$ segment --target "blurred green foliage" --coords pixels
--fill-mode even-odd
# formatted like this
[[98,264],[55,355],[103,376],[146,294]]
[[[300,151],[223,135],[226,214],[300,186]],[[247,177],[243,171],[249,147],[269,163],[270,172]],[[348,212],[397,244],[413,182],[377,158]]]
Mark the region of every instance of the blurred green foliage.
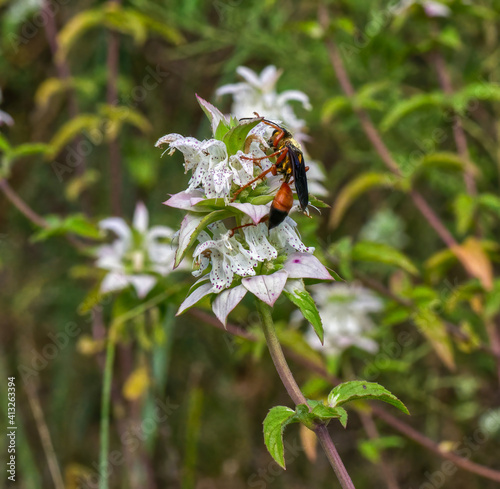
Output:
[[[321,454],[314,466],[306,459],[297,429],[288,430],[287,472],[276,471],[262,441],[262,422],[270,406],[289,402],[268,357],[252,302],[246,300],[230,319],[253,335],[254,343],[211,328],[201,316],[172,317],[193,281],[187,272],[160,284],[150,297],[167,290],[166,297],[146,311],[131,292],[114,301],[95,292],[100,273],[93,268],[89,252],[76,249],[67,241],[77,237],[92,246],[99,234],[95,223],[113,212],[110,196],[120,185],[122,215],[131,216],[138,200],[145,201],[154,223],[178,228],[182,213],[161,206],[168,196],[187,187],[180,154],[163,160],[153,142],[168,132],[208,139],[211,130],[194,96],[195,92],[229,112],[229,99],[212,100],[216,87],[235,81],[235,69],[242,64],[258,71],[271,63],[284,70],[278,89],[297,89],[309,94],[313,109],[299,114],[310,128],[309,154],[324,163],[331,207],[309,219],[297,217],[303,240],[346,280],[359,280],[385,297],[384,310],[376,316],[379,353],[374,355],[352,347],[336,359],[325,359],[307,345],[300,329],[288,325],[292,308],[281,299],[274,310],[281,340],[289,352],[346,380],[362,378],[379,382],[405,402],[413,416],[408,422],[419,432],[479,464],[498,469],[500,443],[498,414],[500,335],[499,223],[500,215],[500,67],[498,63],[500,1],[443,1],[451,10],[449,17],[429,19],[417,4],[401,16],[392,14],[394,2],[342,0],[323,1],[332,19],[326,29],[317,19],[320,1],[154,0],[51,2],[48,14],[59,31],[57,54],[50,51],[50,22],[40,12],[42,2],[0,0],[0,87],[3,92],[2,109],[14,118],[15,126],[0,128],[1,176],[50,227],[42,231],[2,197],[0,211],[1,375],[17,377],[18,469],[19,488],[53,487],[54,475],[47,467],[47,459],[56,460],[66,488],[88,487],[80,480],[97,472],[104,335],[110,323],[129,313],[117,329],[118,341],[112,399],[111,450],[118,450],[124,459],[113,467],[110,487],[274,487],[332,487],[333,476]],[[332,433],[357,488],[384,487],[384,458],[402,487],[422,487],[443,461],[428,449],[401,438],[401,434],[374,416],[380,437],[365,429],[362,419],[351,415],[346,432],[336,427]],[[357,112],[367,110],[401,171],[401,176],[391,175],[363,132]],[[451,251],[412,203],[411,190],[418,190],[459,244]],[[353,98],[344,96],[330,62],[325,40],[335,41],[357,93]],[[332,386],[295,360],[291,366],[310,397],[325,398]],[[111,30],[120,38],[117,100],[107,100]],[[440,487],[493,488],[499,484],[460,469]],[[109,145],[118,140],[123,175],[117,180],[109,164]],[[454,138],[455,115],[460,115],[470,157],[461,155]],[[446,94],[435,68],[435,55],[442,57],[454,91]],[[471,448],[466,440],[480,427],[485,438]],[[463,180],[466,172],[473,177],[478,191],[469,191]],[[19,367],[30,368],[30,389],[25,387]],[[69,77],[61,78],[61,65],[69,66]],[[41,406],[44,418],[35,415],[34,402]],[[362,404],[352,411],[369,412]]]

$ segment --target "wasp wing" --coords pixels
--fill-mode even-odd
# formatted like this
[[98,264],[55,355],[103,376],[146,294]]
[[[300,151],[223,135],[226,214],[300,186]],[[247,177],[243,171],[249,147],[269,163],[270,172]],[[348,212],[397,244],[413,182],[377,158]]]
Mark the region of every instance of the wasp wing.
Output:
[[288,147],[289,158],[291,162],[294,179],[294,183],[296,191],[302,210],[305,211],[308,205],[309,201],[307,178],[306,173],[306,169],[302,153],[294,147]]

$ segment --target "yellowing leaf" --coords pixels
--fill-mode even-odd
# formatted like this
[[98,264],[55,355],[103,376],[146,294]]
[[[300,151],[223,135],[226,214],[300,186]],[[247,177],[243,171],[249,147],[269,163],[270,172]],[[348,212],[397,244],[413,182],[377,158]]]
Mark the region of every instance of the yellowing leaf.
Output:
[[493,287],[493,269],[492,264],[488,256],[485,252],[480,241],[473,237],[469,237],[463,243],[452,248],[453,252],[463,265],[468,272],[473,276],[479,279],[481,283],[486,290],[491,290]]
[[450,340],[447,332],[446,325],[438,316],[428,309],[422,309],[415,313],[413,317],[414,322],[429,341],[437,354],[446,366],[451,370],[455,370],[455,365],[453,352]]
[[299,431],[301,442],[305,452],[306,456],[310,462],[315,463],[317,458],[317,438],[314,432],[309,429],[305,425],[301,424]]
[[63,148],[68,144],[79,134],[84,130],[86,130],[91,133],[94,133],[99,130],[102,121],[101,117],[93,114],[83,114],[66,122],[55,134],[49,144],[50,148],[46,159],[54,159]]
[[126,381],[123,390],[124,397],[129,400],[132,401],[139,399],[146,391],[150,384],[150,379],[148,371],[145,366],[141,366],[134,370]]
[[95,340],[89,335],[83,335],[78,339],[77,346],[77,350],[80,354],[88,356],[94,355],[104,350],[104,340]]

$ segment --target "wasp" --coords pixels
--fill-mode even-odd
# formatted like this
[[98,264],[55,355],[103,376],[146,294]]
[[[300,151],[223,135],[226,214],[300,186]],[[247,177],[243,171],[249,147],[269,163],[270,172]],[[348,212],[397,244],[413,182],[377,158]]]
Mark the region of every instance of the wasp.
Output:
[[256,162],[269,158],[276,157],[275,163],[269,168],[235,192],[233,199],[234,200],[240,192],[252,184],[261,179],[268,173],[275,175],[280,174],[284,176],[284,180],[272,202],[270,213],[268,219],[268,225],[269,231],[283,222],[289,213],[293,205],[293,194],[289,183],[294,183],[300,206],[302,211],[306,212],[309,202],[309,198],[306,172],[310,169],[304,164],[304,157],[299,143],[294,139],[292,134],[288,130],[269,120],[263,119],[262,122],[274,128],[274,130],[268,142],[273,153],[261,158],[242,157]]

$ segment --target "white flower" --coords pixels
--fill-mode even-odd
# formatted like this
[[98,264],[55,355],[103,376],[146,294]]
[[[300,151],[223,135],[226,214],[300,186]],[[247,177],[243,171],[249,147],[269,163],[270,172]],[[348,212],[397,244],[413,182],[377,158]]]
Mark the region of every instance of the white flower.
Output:
[[[14,121],[12,117],[4,111],[0,110],[0,127],[4,124],[10,126],[14,125]],[[0,89],[0,105],[2,101],[2,92]]]
[[236,71],[245,81],[240,83],[225,85],[216,90],[216,95],[220,96],[228,94],[233,94],[233,103],[231,111],[238,119],[254,117],[254,111],[264,116],[268,119],[282,121],[293,132],[298,140],[305,138],[302,132],[305,126],[305,122],[297,118],[289,101],[299,101],[305,109],[310,110],[311,106],[307,94],[297,90],[288,90],[279,94],[276,90],[276,83],[283,72],[270,64],[259,75],[249,68],[242,66],[238,67]]
[[212,238],[207,232],[203,231],[197,236],[200,243],[195,250],[193,255],[195,263],[199,265],[199,269],[192,273],[196,276],[200,276],[205,269],[211,264],[212,268],[210,272],[210,280],[215,291],[221,291],[231,286],[235,274],[241,277],[251,276],[256,274],[254,269],[257,265],[256,258],[247,250],[243,246],[221,222],[216,222],[207,227],[212,233]]
[[[174,237],[174,231],[166,226],[155,226],[148,229],[149,214],[143,203],[139,202],[136,207],[131,228],[122,218],[112,217],[100,221],[99,226],[103,231],[111,231],[116,235],[116,239],[110,244],[99,247],[96,252],[96,266],[109,271],[101,283],[100,292],[105,293],[121,290],[132,284],[140,298],[148,294],[158,280],[158,275],[165,276],[173,270],[175,247],[172,246],[171,241]],[[169,240],[167,243],[159,240]]]
[[369,314],[382,310],[383,306],[382,301],[368,289],[359,286],[336,283],[327,285],[322,284],[313,286],[313,297],[318,306],[318,310],[321,317],[324,329],[324,347],[312,329],[307,332],[306,339],[312,347],[328,354],[337,355],[353,345],[370,353],[376,353],[378,349],[378,343],[368,336],[375,326]]
[[447,17],[452,13],[449,7],[440,2],[431,0],[401,0],[398,4],[393,7],[393,12],[395,15],[399,15],[405,12],[414,5],[421,5],[425,13],[429,17]]

